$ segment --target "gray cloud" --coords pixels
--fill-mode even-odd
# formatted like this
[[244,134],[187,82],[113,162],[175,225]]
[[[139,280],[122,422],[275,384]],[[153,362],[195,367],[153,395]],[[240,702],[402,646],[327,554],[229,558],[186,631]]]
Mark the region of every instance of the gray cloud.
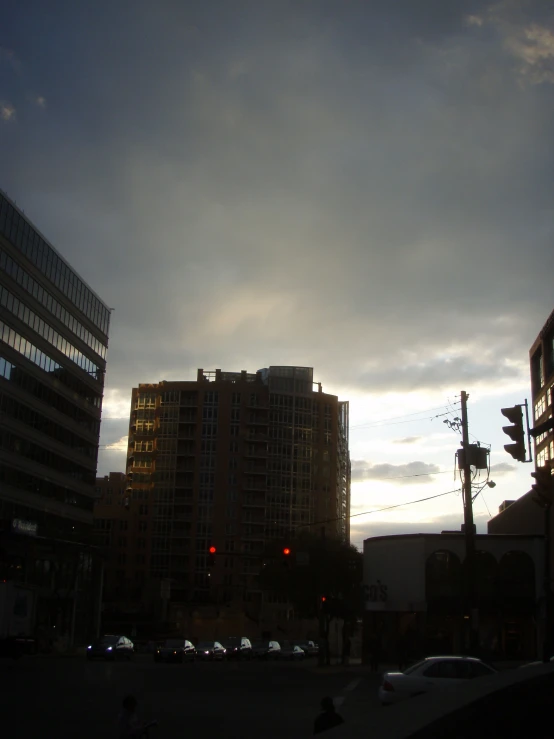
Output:
[[405,445],[406,444],[412,444],[417,442],[423,437],[419,436],[409,436],[411,437],[406,437],[392,440],[391,444],[392,443]]
[[363,460],[352,460],[352,481],[371,480],[391,481],[399,485],[428,483],[430,480],[430,475],[440,472],[440,468],[436,465],[419,461],[415,461],[403,464],[396,465],[387,463],[376,464]]
[[[375,393],[528,383],[527,349],[551,309],[554,223],[552,193],[554,110],[548,85],[522,88],[503,34],[484,34],[481,26],[468,24],[467,15],[484,16],[488,3],[395,3],[317,4],[246,3],[242,13],[223,4],[209,14],[202,3],[161,3],[155,13],[139,3],[132,17],[118,11],[85,18],[76,7],[63,16],[37,18],[32,55],[18,49],[20,58],[50,58],[43,77],[26,63],[26,69],[48,102],[48,115],[18,122],[19,138],[2,149],[4,187],[110,306],[114,307],[106,386],[126,399],[137,382],[193,378],[197,367],[253,370],[269,364],[311,364],[327,391],[348,387]],[[59,54],[49,55],[43,24],[57,34]],[[77,46],[68,28],[86,29]],[[142,44],[148,27],[149,51]]]
[[511,473],[516,471],[517,467],[511,463],[501,462],[503,463],[498,463],[491,466],[490,471],[491,475],[499,476]]

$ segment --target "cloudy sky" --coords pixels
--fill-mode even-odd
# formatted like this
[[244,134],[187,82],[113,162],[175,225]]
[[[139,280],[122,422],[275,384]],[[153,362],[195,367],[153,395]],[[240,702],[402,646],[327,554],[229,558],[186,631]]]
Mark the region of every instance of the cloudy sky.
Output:
[[[325,390],[351,400],[351,450],[353,462],[353,514],[383,508],[459,489],[452,470],[460,435],[443,422],[459,416],[459,390],[470,392],[469,415],[473,438],[490,445],[495,488],[476,499],[476,517],[481,531],[500,502],[529,490],[531,465],[516,464],[504,451],[500,408],[529,398],[528,349],[554,306],[552,283],[554,260],[554,4],[552,0],[483,2],[476,0],[159,0],[56,2],[5,0],[0,31],[0,187],[9,194],[113,310],[99,472],[121,471],[131,388],[139,382],[195,378],[196,367],[252,371],[273,364],[312,365]],[[460,527],[462,499],[456,491],[433,500],[353,518],[353,541],[375,534]]]

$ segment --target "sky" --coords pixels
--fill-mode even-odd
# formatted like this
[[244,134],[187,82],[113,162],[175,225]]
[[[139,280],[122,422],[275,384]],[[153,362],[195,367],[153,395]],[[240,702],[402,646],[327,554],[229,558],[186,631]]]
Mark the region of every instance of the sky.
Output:
[[471,439],[490,446],[492,489],[486,488],[474,503],[479,532],[503,500],[516,498],[530,489],[532,464],[517,464],[504,450],[502,408],[530,399],[528,350],[554,306],[552,280],[554,261],[554,0],[419,0],[159,0],[56,2],[5,0],[0,29],[0,185],[112,309],[98,474],[124,470],[131,388],[141,382],[195,379],[197,368],[252,371],[272,365],[311,366],[325,390],[351,402],[352,514],[352,538],[357,545],[367,536],[460,528],[462,508],[454,457],[461,435],[446,422],[459,417],[460,390],[468,391]]

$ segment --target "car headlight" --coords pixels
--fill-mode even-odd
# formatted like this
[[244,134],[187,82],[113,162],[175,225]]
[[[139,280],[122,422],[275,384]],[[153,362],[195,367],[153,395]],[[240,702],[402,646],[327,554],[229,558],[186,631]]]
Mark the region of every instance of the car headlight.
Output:
[[92,649],[92,645],[88,645],[87,648],[87,650],[91,650]]
[[108,646],[106,651],[112,651],[113,648],[110,646]]

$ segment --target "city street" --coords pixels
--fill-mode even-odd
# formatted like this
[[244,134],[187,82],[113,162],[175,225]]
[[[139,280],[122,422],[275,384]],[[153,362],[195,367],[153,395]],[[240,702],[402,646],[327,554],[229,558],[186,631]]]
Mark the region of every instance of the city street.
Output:
[[26,658],[17,663],[0,663],[0,678],[4,687],[1,693],[0,705],[7,736],[43,736],[58,739],[106,739],[117,736],[116,721],[122,698],[129,693],[135,694],[139,703],[140,717],[147,721],[157,719],[160,726],[151,730],[152,739],[190,735],[200,738],[298,738],[310,736],[321,698],[330,694],[347,722],[350,715],[368,714],[368,727],[372,711],[381,709],[376,699],[377,677],[368,677],[358,669],[331,668],[320,671],[312,661],[299,664],[250,662],[161,665],[155,664],[150,656],[138,655],[130,662],[105,663],[76,658]]

